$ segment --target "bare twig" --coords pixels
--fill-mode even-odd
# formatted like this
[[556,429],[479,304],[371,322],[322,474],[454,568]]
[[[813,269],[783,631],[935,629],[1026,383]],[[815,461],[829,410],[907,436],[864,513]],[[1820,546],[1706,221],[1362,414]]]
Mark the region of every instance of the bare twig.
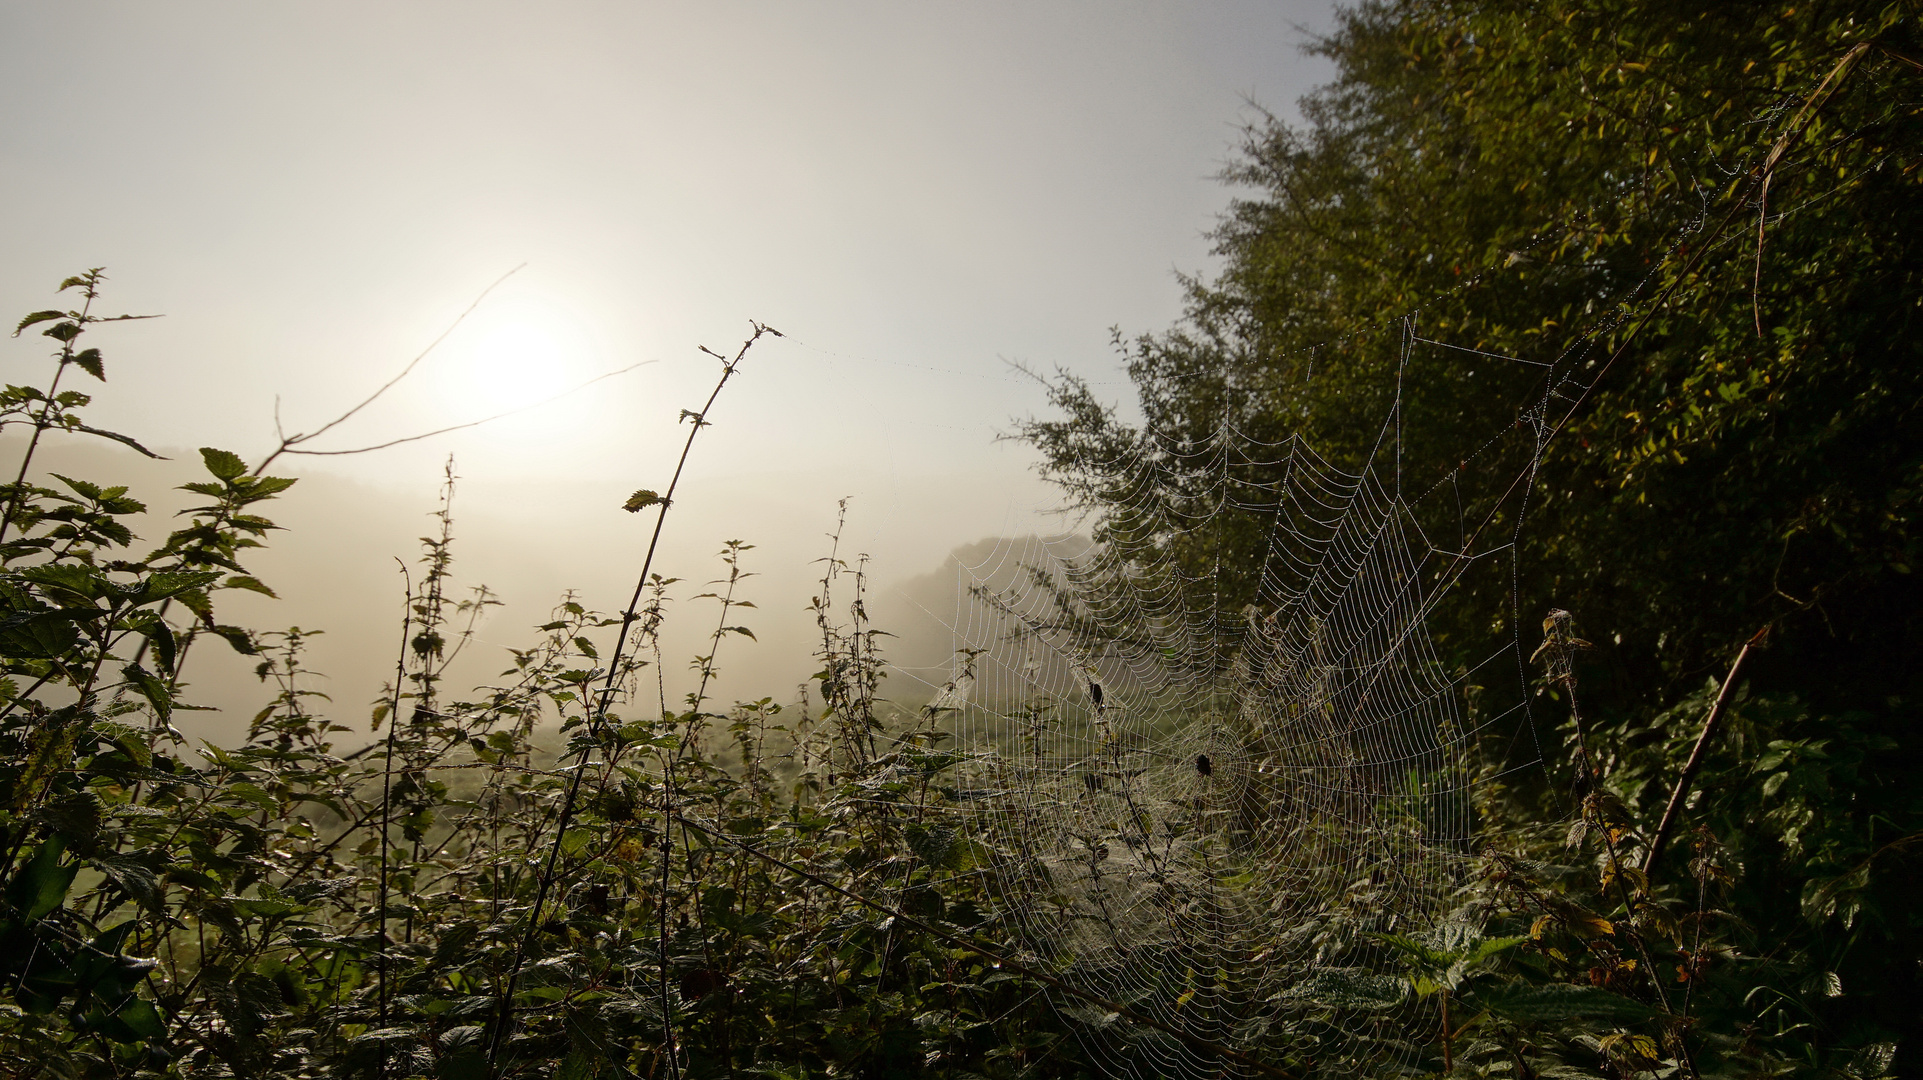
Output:
[[394,755],[408,643],[412,625],[414,598],[409,571],[405,563],[396,557],[405,585],[404,613],[400,649],[397,657],[396,674],[387,721],[388,727],[382,773],[379,887],[377,900],[378,946],[378,998],[380,1023],[386,1024],[389,998],[388,993],[389,943],[386,926],[389,897],[389,841],[391,826],[391,799]]
[[313,432],[282,436],[280,446],[266,457],[253,471],[257,476],[274,460],[298,444],[314,439],[343,423],[377,400],[409,374],[471,315],[494,289],[525,267],[525,262],[508,271],[482,291],[468,307],[396,374],[363,400]]
[[1706,756],[1707,749],[1719,726],[1745,663],[1753,650],[1762,646],[1770,628],[1768,624],[1744,643],[1723,683],[1687,761],[1678,777],[1661,820],[1648,848],[1642,869],[1646,876],[1651,873],[1660,858],[1694,780]]
[[546,406],[576,393],[604,380],[623,375],[640,367],[659,362],[647,359],[617,370],[606,372],[550,397],[483,418],[358,448],[335,450],[303,450],[284,445],[275,455],[335,456],[361,454],[479,426]]

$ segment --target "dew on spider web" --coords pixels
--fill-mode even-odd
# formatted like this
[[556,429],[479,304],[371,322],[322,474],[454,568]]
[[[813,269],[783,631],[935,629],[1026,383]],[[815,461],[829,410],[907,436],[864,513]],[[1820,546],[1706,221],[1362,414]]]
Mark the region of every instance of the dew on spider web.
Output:
[[[1434,936],[1459,916],[1455,896],[1472,872],[1469,743],[1463,671],[1444,671],[1424,620],[1450,581],[1395,483],[1393,457],[1344,472],[1296,437],[1268,445],[1225,429],[1212,441],[1163,442],[1160,452],[1083,465],[1143,498],[1127,507],[1141,533],[1190,540],[1187,558],[1066,542],[1059,557],[1045,542],[1013,587],[970,589],[953,632],[969,654],[966,702],[943,696],[956,746],[967,754],[955,784],[972,796],[945,809],[991,856],[977,868],[1019,945],[1074,987],[1154,1021],[1164,1031],[1056,994],[1092,1054],[1116,1077],[1255,1075],[1216,1046],[1267,1062],[1308,1061],[1330,1076],[1414,1064],[1436,1021],[1412,1001],[1396,955],[1375,934]],[[1209,556],[1205,545],[1231,521],[1261,523],[1259,547]],[[1251,590],[1237,602],[1223,597],[1221,560],[1233,558]],[[975,578],[1009,580],[1004,567],[982,566]]]

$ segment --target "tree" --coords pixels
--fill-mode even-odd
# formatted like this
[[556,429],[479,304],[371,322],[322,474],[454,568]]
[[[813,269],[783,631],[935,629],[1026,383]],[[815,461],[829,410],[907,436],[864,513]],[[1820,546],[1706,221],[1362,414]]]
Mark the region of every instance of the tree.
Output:
[[[1915,334],[1923,291],[1923,70],[1915,4],[1679,5],[1648,2],[1457,3],[1407,0],[1359,5],[1315,48],[1338,63],[1337,80],[1304,102],[1304,127],[1268,118],[1252,127],[1228,179],[1246,188],[1214,233],[1222,271],[1188,283],[1188,313],[1177,327],[1121,342],[1145,421],[1133,427],[1071,377],[1053,384],[1060,415],[1025,425],[1049,472],[1100,517],[1100,539],[1127,552],[1200,570],[1214,555],[1197,536],[1155,529],[1159,511],[1200,487],[1127,492],[1092,462],[1207,442],[1224,426],[1266,443],[1299,434],[1329,460],[1360,468],[1399,401],[1400,490],[1427,531],[1487,547],[1515,535],[1517,578],[1465,579],[1430,619],[1439,647],[1458,664],[1483,654],[1496,612],[1573,609],[1596,645],[1583,664],[1585,705],[1618,765],[1609,782],[1647,832],[1709,702],[1696,692],[1762,627],[1772,644],[1749,665],[1753,741],[1719,746],[1696,818],[1743,851],[1752,946],[1842,975],[1843,997],[1808,1003],[1831,1043],[1867,1014],[1887,1030],[1916,1030],[1918,925],[1903,898],[1923,885],[1907,844],[1923,823],[1912,786],[1923,685],[1916,520],[1923,469],[1923,360]],[[1802,795],[1791,796],[1776,742],[1857,755]],[[1555,813],[1570,764],[1555,762],[1534,791],[1487,820],[1493,834],[1527,814]],[[1261,522],[1228,520],[1206,543],[1249,548],[1222,565],[1260,565]],[[1855,872],[1853,920],[1799,901]],[[1254,587],[1232,576],[1212,579],[1226,612],[1241,606]],[[1274,480],[1257,466],[1230,462],[1250,480]]]

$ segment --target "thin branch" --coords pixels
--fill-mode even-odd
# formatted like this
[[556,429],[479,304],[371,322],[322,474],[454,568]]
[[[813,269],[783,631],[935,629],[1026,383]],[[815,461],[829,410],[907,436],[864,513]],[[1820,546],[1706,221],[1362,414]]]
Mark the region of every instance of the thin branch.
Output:
[[621,369],[606,372],[562,392],[538,401],[480,419],[363,447],[339,450],[307,450],[293,449],[285,445],[276,454],[319,456],[353,455],[370,452],[482,425],[542,407],[570,396],[599,382],[625,374],[643,366],[654,364],[658,360],[645,360]]
[[418,354],[395,375],[366,398],[326,424],[312,432],[283,437],[280,446],[252,472],[258,476],[276,458],[298,444],[315,438],[343,423],[377,400],[409,374],[476,310],[492,291],[526,266],[525,262],[508,271],[482,291],[469,306]]
[[1745,663],[1752,651],[1762,645],[1771,627],[1767,625],[1744,643],[1722,685],[1687,761],[1677,780],[1657,829],[1650,843],[1642,868],[1644,875],[1650,875],[1661,856],[1685,800],[1706,755],[1707,749],[1719,726]]
[[[699,412],[683,410],[681,419],[693,421],[666,491],[656,503],[657,516],[634,593],[622,617],[615,647],[610,657],[603,684],[588,707],[587,740],[582,745],[561,805],[555,830],[527,917],[526,927],[509,964],[487,1050],[490,1075],[499,1067],[499,1056],[513,1018],[513,997],[521,968],[538,932],[540,917],[553,884],[565,836],[572,820],[591,749],[601,732],[623,668],[623,658],[633,625],[639,618],[638,609],[648,583],[664,524],[694,443],[703,428],[710,424],[706,417],[751,347],[765,335],[784,336],[771,327],[752,321],[753,334],[744,341],[732,359],[723,357],[722,375]],[[671,1032],[666,1045],[671,1074],[678,1075]],[[672,785],[671,762],[663,782]],[[700,345],[700,351],[719,357],[714,351]],[[664,798],[671,799],[671,790],[664,792]],[[671,801],[665,809],[672,813]]]

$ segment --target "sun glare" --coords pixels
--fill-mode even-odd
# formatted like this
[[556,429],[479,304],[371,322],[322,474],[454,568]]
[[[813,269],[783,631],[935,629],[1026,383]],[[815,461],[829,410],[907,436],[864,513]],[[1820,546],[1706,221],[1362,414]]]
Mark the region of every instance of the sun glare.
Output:
[[517,409],[558,395],[586,379],[590,358],[575,324],[565,313],[525,297],[481,310],[450,342],[436,381],[445,393],[451,418],[472,419]]

